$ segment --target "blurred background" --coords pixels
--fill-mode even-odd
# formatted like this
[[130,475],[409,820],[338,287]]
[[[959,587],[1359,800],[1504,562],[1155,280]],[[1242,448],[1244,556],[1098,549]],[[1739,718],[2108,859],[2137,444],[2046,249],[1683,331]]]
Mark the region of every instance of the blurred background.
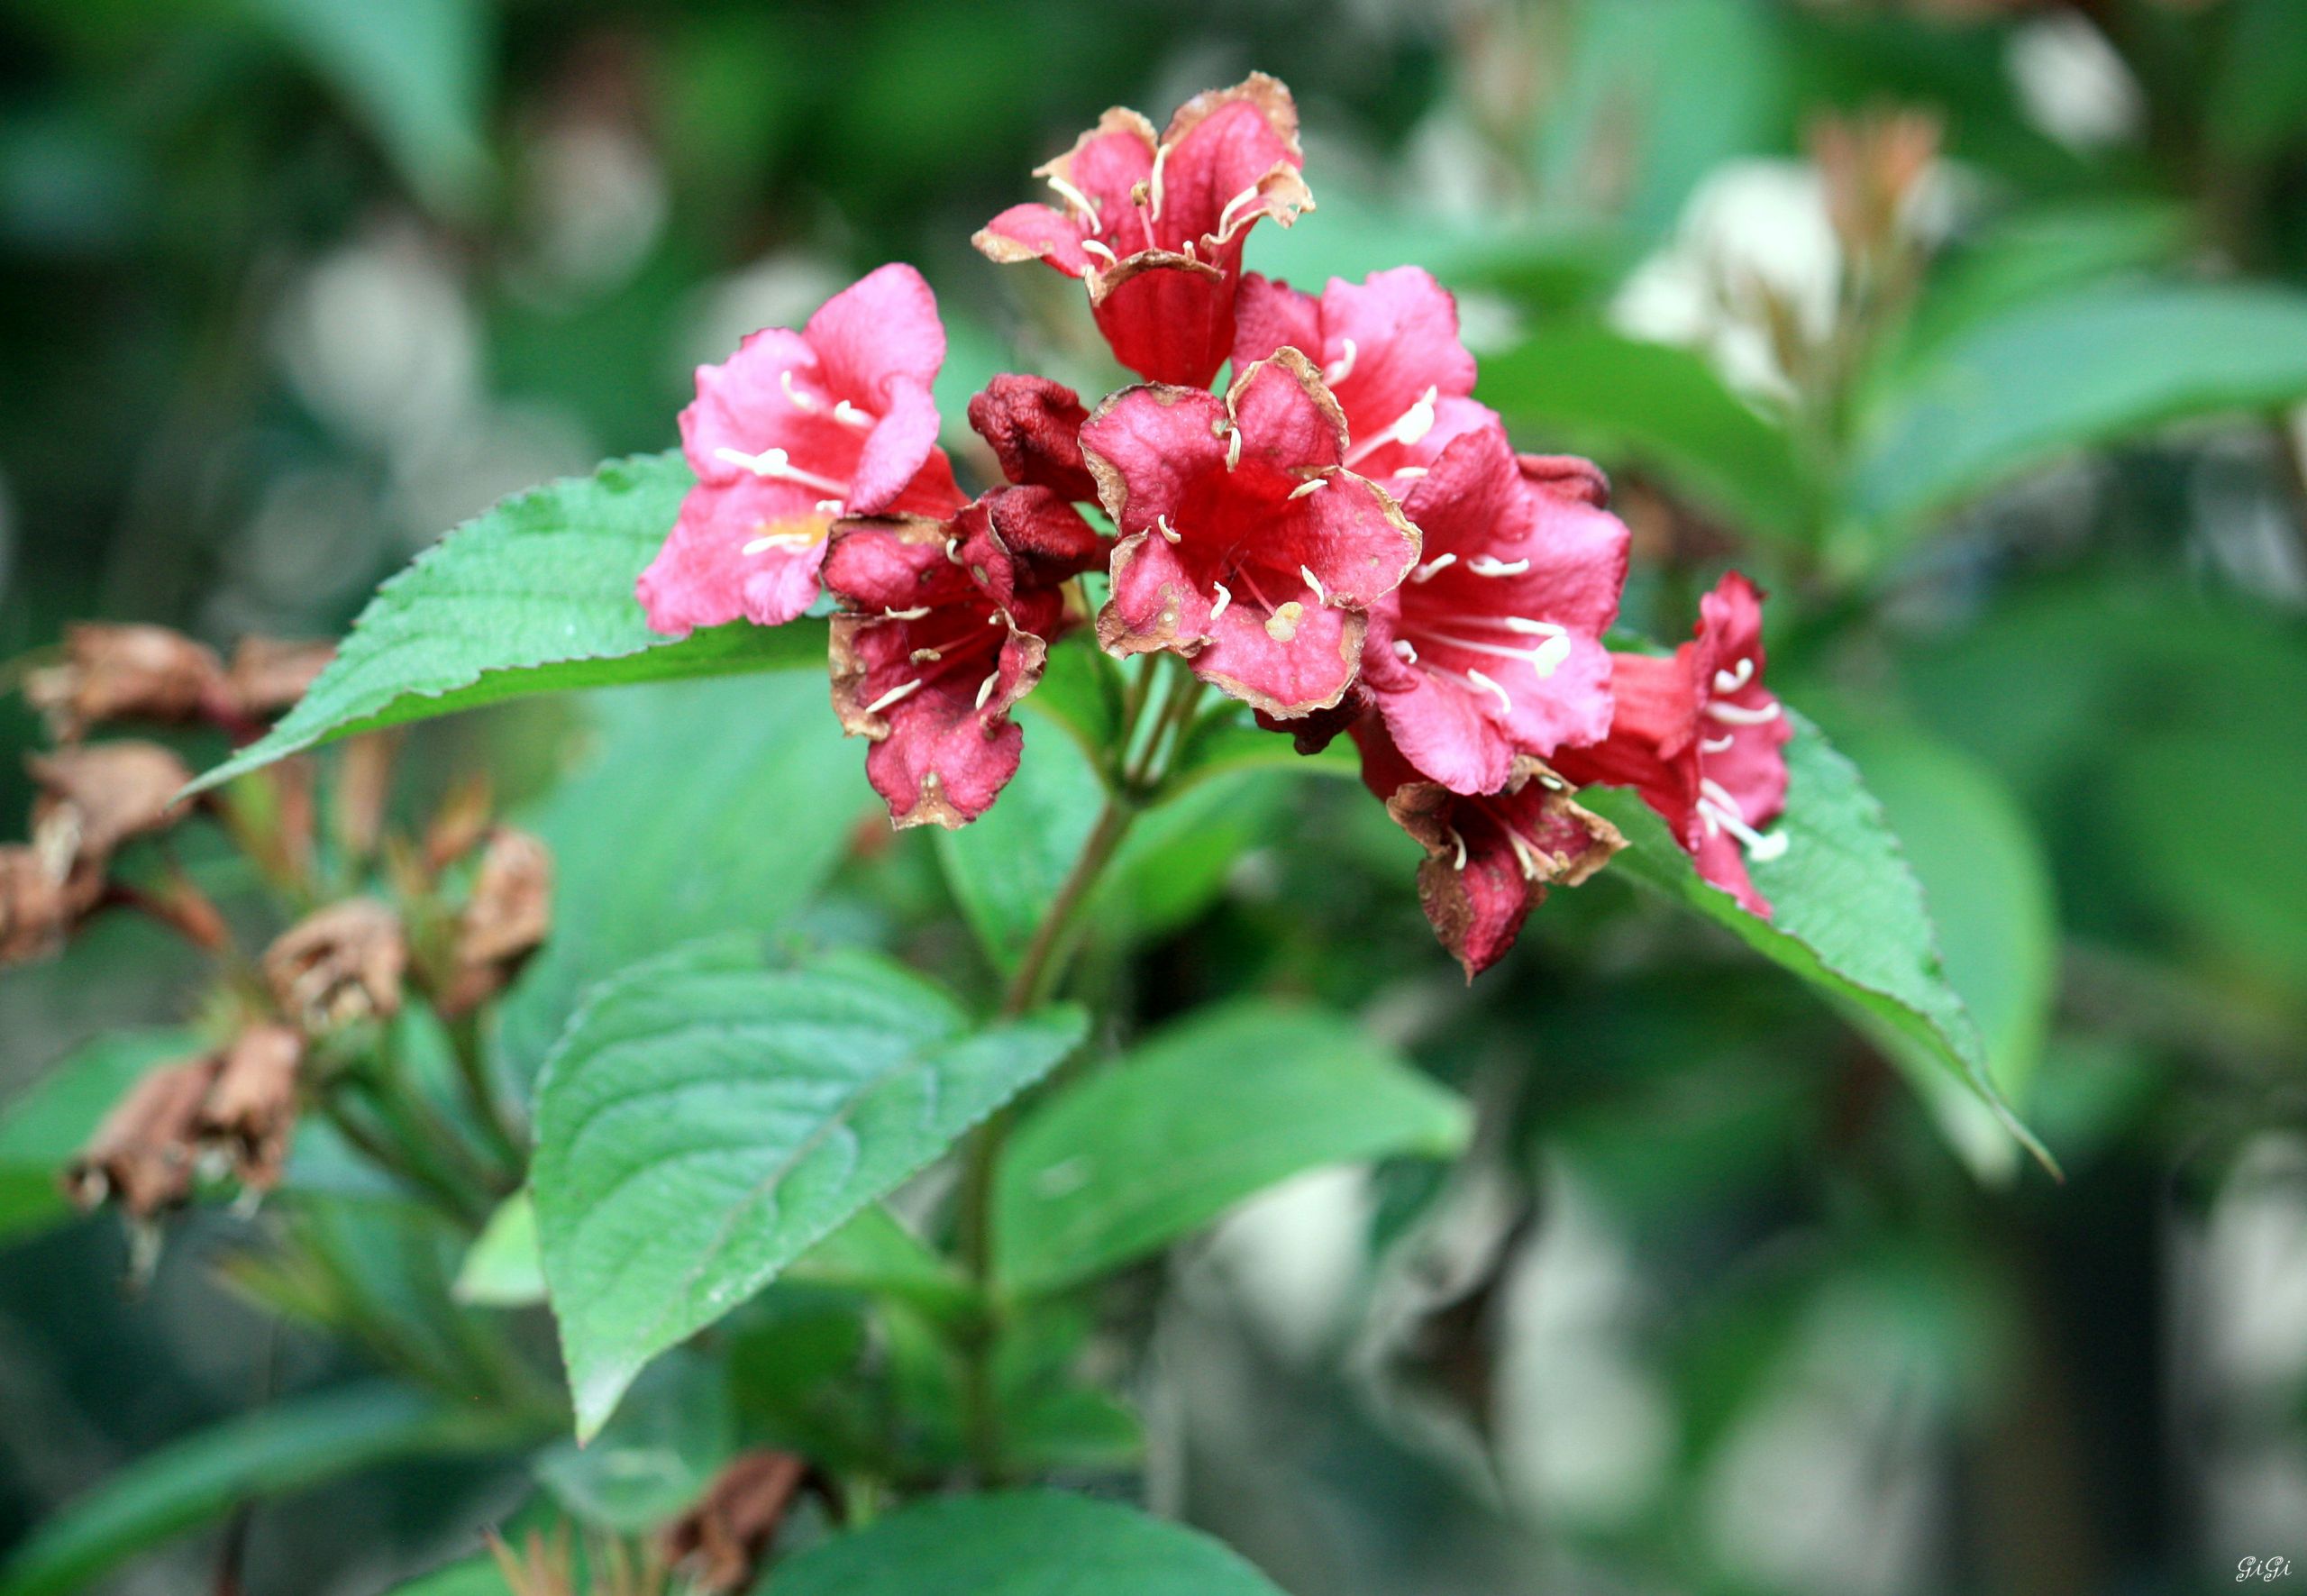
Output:
[[[1297,91],[1317,214],[1253,236],[1250,265],[1302,285],[1418,260],[1458,290],[1482,387],[1525,449],[1591,452],[1610,470],[1638,552],[1626,622],[1671,641],[1726,562],[1774,589],[1773,682],[1856,758],[1905,841],[2004,1089],[2065,1167],[2054,1184],[1958,1095],[1749,955],[1609,878],[1537,915],[1512,959],[1467,991],[1418,917],[1403,843],[1358,792],[1263,775],[1233,790],[1101,980],[1141,1020],[1239,988],[1311,992],[1356,1010],[1482,1107],[1478,1153],[1456,1170],[1333,1170],[1290,1183],[1121,1294],[1107,1333],[1143,1416],[1153,1502],[1222,1534],[1296,1592],[2165,1592],[2231,1584],[2242,1558],[2307,1557],[2307,27],[2297,1],[1540,0],[1508,5],[661,0],[12,0],[0,13],[0,660],[38,660],[77,617],[162,621],[209,640],[338,634],[380,578],[505,491],[672,441],[692,369],[892,257],[928,274],[953,337],[941,404],[966,466],[965,396],[1009,366],[1114,387],[1073,284],[979,260],[967,238],[1109,103],[1152,113],[1261,68]],[[362,1361],[260,1315],[221,1270],[256,1220],[217,1212],[176,1230],[149,1285],[123,1291],[126,1244],[109,1216],[0,1236],[0,1548],[121,1464],[283,1388],[326,1387]],[[524,1492],[515,1466],[470,1459],[356,1473],[243,1526],[250,1591],[375,1591]],[[147,924],[111,916],[52,963],[0,973],[0,1099],[100,1029],[181,1019],[195,962]],[[542,804],[590,710],[561,703],[443,724],[413,741],[401,784],[411,804],[478,764],[509,804]],[[916,836],[841,866],[817,922],[905,948],[955,937],[929,844]],[[197,1538],[101,1586],[117,1593],[206,1590],[216,1546]],[[37,722],[14,697],[0,708],[0,811],[22,812]],[[707,729],[743,735],[725,693]]]

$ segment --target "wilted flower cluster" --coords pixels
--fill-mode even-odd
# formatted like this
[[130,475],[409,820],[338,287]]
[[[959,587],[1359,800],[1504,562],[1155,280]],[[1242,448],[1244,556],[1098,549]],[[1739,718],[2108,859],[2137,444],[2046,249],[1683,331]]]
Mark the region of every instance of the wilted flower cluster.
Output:
[[[1515,453],[1498,415],[1473,397],[1477,375],[1450,294],[1414,265],[1306,293],[1242,269],[1245,238],[1261,219],[1287,227],[1310,209],[1292,100],[1281,82],[1258,75],[1188,103],[1162,132],[1135,112],[1116,108],[1040,172],[1055,201],[1005,210],[974,241],[995,261],[1039,260],[1084,284],[1091,315],[1119,362],[1145,379],[1086,406],[1072,390],[1036,376],[998,376],[967,407],[1007,480],[968,499],[942,450],[931,389],[946,347],[932,291],[912,267],[888,264],[834,297],[800,329],[756,333],[722,366],[702,368],[681,433],[698,482],[637,591],[653,628],[670,634],[740,619],[780,625],[831,593],[833,699],[847,730],[873,739],[868,773],[898,825],[962,825],[986,810],[1017,768],[1023,738],[1009,712],[1037,683],[1050,644],[1080,622],[1116,657],[1164,651],[1309,750],[1349,730],[1371,789],[1428,852],[1419,891],[1439,935],[1472,973],[1500,956],[1549,883],[1581,881],[1622,845],[1617,831],[1571,798],[1586,780],[1633,785],[1666,819],[1708,877],[1767,914],[1744,868],[1784,803],[1783,719],[1763,685],[1757,591],[1734,573],[1706,601],[1697,639],[1668,658],[1609,652],[1629,551],[1600,470],[1585,461]],[[1079,577],[1106,578],[1094,618]]]

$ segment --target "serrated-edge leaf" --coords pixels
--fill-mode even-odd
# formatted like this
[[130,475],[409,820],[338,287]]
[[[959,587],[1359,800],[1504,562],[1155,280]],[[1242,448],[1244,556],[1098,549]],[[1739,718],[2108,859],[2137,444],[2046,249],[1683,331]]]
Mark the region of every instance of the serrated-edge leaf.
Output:
[[[1786,750],[1792,780],[1786,813],[1776,825],[1790,844],[1779,860],[1750,865],[1757,886],[1774,902],[1775,917],[1767,921],[1745,910],[1731,895],[1704,880],[1658,816],[1631,790],[1595,787],[1582,789],[1580,802],[1617,825],[1629,844],[1609,867],[1675,898],[1736,935],[1750,947],[1828,992],[1857,1004],[1921,1044],[1965,1082],[2015,1139],[2052,1173],[2058,1166],[2011,1109],[1988,1072],[1983,1040],[1961,997],[1947,980],[1923,891],[1882,810],[1852,763],[1834,749],[1808,719],[1787,708],[1796,735]],[[1837,963],[1804,927],[1804,872],[1820,848],[1840,848],[1811,824],[1806,807],[1822,777],[1844,783],[1856,803],[1858,821],[1882,845],[1876,871],[1887,890],[1901,898],[1921,932],[1923,954],[1915,974],[1919,990],[1901,991],[1886,980],[1869,979]]]
[[[590,477],[563,479],[514,495],[453,530],[378,588],[329,664],[301,701],[266,734],[192,783],[187,797],[299,752],[349,735],[535,693],[816,665],[825,661],[825,625],[806,619],[771,629],[738,622],[671,640],[649,630],[632,586],[670,528],[692,478],[678,451],[608,461]],[[560,614],[539,611],[513,636],[505,620],[517,607],[560,605]],[[445,640],[454,644],[444,658],[425,658]],[[476,655],[476,638],[497,652]]]
[[[1087,1031],[1086,1015],[1070,1006],[1046,1009],[1007,1024],[971,1032],[962,1011],[940,990],[909,972],[860,953],[842,954],[790,971],[699,969],[688,950],[678,950],[605,980],[586,999],[543,1065],[538,1090],[538,1152],[532,1175],[549,1295],[560,1324],[581,1439],[596,1433],[647,1360],[756,1292],[807,1249],[945,1151],[953,1141],[1071,1052]],[[685,1029],[727,1025],[712,1017],[779,993],[837,1009],[847,999],[862,1018],[905,1017],[894,1038],[906,1049],[886,1070],[841,1085],[838,1107],[726,1205],[719,1230],[648,1319],[605,1336],[586,1317],[604,1293],[590,1281],[581,1290],[571,1281],[578,1226],[602,1213],[603,1192],[570,1187],[567,1166],[603,1109],[579,1103],[579,1121],[563,1125],[570,1072],[615,1049],[641,1049]],[[998,1050],[1023,1053],[1027,1063],[956,1119],[938,1121],[934,1135],[862,1183],[839,1190],[834,1200],[722,1280],[738,1219],[799,1170],[872,1099],[907,1080],[970,1079],[978,1055]],[[695,1083],[677,1079],[619,1095],[616,1106]],[[843,1181],[853,1180],[862,1152],[853,1146]]]

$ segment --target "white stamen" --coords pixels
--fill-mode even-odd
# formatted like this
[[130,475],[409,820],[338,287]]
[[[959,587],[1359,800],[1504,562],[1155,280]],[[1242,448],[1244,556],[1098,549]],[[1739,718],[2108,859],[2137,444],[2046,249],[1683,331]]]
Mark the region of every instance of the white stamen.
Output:
[[1547,772],[1539,772],[1537,779],[1541,785],[1552,792],[1565,792],[1570,790],[1568,783],[1559,777]]
[[1428,641],[1481,654],[1527,663],[1542,678],[1550,676],[1569,652],[1571,644],[1567,635],[1551,637],[1535,648],[1516,648],[1499,643],[1421,628],[1420,634],[1427,637]]
[[1428,468],[1421,466],[1409,466],[1400,468],[1393,474],[1396,478],[1403,479],[1417,479],[1425,478],[1428,473]]
[[1300,565],[1300,576],[1316,597],[1318,605],[1326,606],[1329,602],[1327,591],[1318,577],[1307,566]]
[[1418,400],[1395,424],[1391,430],[1396,440],[1406,445],[1415,445],[1430,431],[1436,421],[1436,406],[1438,396],[1437,387],[1430,386]]
[[838,498],[824,498],[816,502],[815,508],[818,514],[832,516],[841,515],[844,507],[844,502]]
[[1181,535],[1170,523],[1165,514],[1156,517],[1155,529],[1165,541],[1174,545],[1181,542]]
[[835,404],[833,413],[834,419],[841,424],[861,430],[870,430],[875,424],[873,418],[844,398]]
[[985,678],[976,694],[975,707],[979,710],[982,710],[996,689],[998,681],[998,671]]
[[866,707],[864,714],[876,714],[903,700],[920,689],[924,683],[923,679],[915,679],[889,690]]
[[780,371],[780,384],[788,398],[796,407],[807,412],[815,412],[820,408],[820,402],[798,390],[794,385],[793,371],[789,368]]
[[1188,260],[1199,260],[1196,242],[1190,238],[1187,238],[1181,245],[1181,252]]
[[944,657],[942,649],[935,647],[925,647],[913,650],[909,657],[910,662],[917,664],[941,662]]
[[804,550],[813,546],[819,540],[807,534],[776,533],[756,537],[741,546],[741,554],[752,555],[772,550]]
[[1780,705],[1774,700],[1759,709],[1752,709],[1724,702],[1710,702],[1704,710],[1708,716],[1720,723],[1734,725],[1757,725],[1766,724],[1778,717],[1781,711]]
[[949,561],[956,565],[962,564],[962,557],[960,552],[960,541],[958,537],[949,537],[945,542],[944,550],[945,555]]
[[1714,673],[1713,681],[1714,689],[1717,693],[1728,694],[1739,690],[1753,679],[1754,662],[1751,657],[1742,657],[1732,668],[1719,670]]
[[1503,578],[1518,576],[1527,572],[1531,563],[1527,558],[1510,561],[1502,561],[1491,555],[1477,555],[1469,560],[1466,566],[1471,573],[1483,578]]
[[900,621],[910,621],[922,618],[932,613],[929,606],[922,606],[903,609],[885,607],[882,613],[885,618]]
[[786,451],[781,448],[771,448],[755,455],[726,446],[715,450],[715,459],[765,478],[790,480],[832,495],[846,495],[849,486],[794,467]]
[[1499,700],[1504,712],[1511,715],[1513,708],[1511,699],[1503,689],[1492,679],[1479,670],[1469,669],[1465,673],[1466,679],[1476,686],[1495,695]]
[[1159,219],[1163,202],[1163,175],[1165,163],[1171,146],[1165,142],[1158,146],[1149,178],[1148,192],[1150,202],[1147,214],[1148,223]]
[[1712,754],[1727,752],[1736,743],[1735,734],[1727,734],[1719,738],[1710,739],[1701,738],[1699,745],[1703,753]]
[[1051,174],[1046,176],[1045,182],[1063,198],[1070,207],[1078,211],[1093,223],[1098,220],[1099,213],[1096,205],[1081,191],[1060,176]]
[[1446,552],[1417,567],[1412,572],[1409,579],[1412,582],[1422,584],[1427,582],[1444,570],[1455,563],[1458,558],[1455,552]]
[[1710,779],[1701,779],[1700,809],[1710,835],[1726,829],[1745,846],[1749,859],[1764,863],[1784,855],[1790,841],[1783,832],[1766,834],[1756,832],[1746,823],[1737,802],[1717,782]]
[[1118,265],[1118,258],[1113,250],[1099,241],[1093,239],[1083,239],[1080,245],[1084,251],[1102,258],[1108,267]]
[[1221,210],[1217,230],[1217,237],[1222,240],[1230,236],[1234,216],[1236,210],[1247,204],[1257,201],[1261,196],[1260,185],[1254,183],[1230,199]]
[[1392,652],[1405,663],[1414,665],[1418,662],[1418,656],[1414,645],[1406,639],[1397,639],[1392,645]]
[[1230,427],[1226,460],[1227,471],[1231,471],[1237,467],[1241,452],[1243,435],[1238,426]]
[[1530,660],[1533,669],[1541,679],[1550,678],[1567,659],[1572,650],[1572,640],[1564,634],[1549,639],[1532,652]]
[[1324,368],[1322,375],[1326,383],[1333,388],[1347,379],[1354,369],[1358,356],[1358,347],[1356,340],[1347,336],[1342,340],[1345,353]]
[[1212,582],[1217,597],[1210,611],[1210,622],[1213,625],[1232,603],[1232,593],[1223,583]]
[[1289,494],[1288,497],[1294,500],[1305,497],[1327,486],[1329,479],[1318,476],[1301,484]]
[[1518,616],[1501,617],[1500,623],[1507,630],[1526,635],[1555,637],[1566,635],[1565,629],[1559,625]]
[[1468,849],[1463,835],[1454,827],[1445,827],[1455,848],[1454,869],[1462,871],[1466,866],[1468,860]]

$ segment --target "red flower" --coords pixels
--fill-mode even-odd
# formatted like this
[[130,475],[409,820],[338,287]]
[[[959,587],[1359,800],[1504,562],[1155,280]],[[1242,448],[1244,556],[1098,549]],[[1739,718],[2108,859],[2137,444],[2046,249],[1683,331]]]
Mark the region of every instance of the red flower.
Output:
[[637,591],[652,629],[672,635],[743,617],[765,625],[780,625],[803,613],[816,597],[828,530],[838,516],[890,512],[944,516],[964,502],[936,439],[940,423],[929,390],[945,354],[945,338],[931,290],[914,268],[891,263],[826,301],[799,333],[780,327],[753,333],[722,366],[698,369],[697,398],[680,415],[684,451],[698,478],[660,554],[639,579]]
[[1589,748],[1563,751],[1556,763],[1573,780],[1636,787],[1695,858],[1701,875],[1733,894],[1751,912],[1768,917],[1772,907],[1749,880],[1746,861],[1774,859],[1784,852],[1786,837],[1761,830],[1783,812],[1788,783],[1783,749],[1792,734],[1778,700],[1762,687],[1761,592],[1734,570],[1703,598],[1695,639],[1667,657],[1612,654],[1616,716],[1608,739]]
[[1096,562],[1101,541],[1069,504],[1049,488],[1025,487],[997,489],[965,507],[949,522],[913,516],[843,524],[825,561],[825,580],[843,606],[831,627],[833,699],[846,731],[874,740],[866,762],[869,779],[900,828],[927,823],[958,828],[988,808],[1018,767],[1023,731],[1009,719],[1011,707],[1038,681],[1047,649],[1065,618],[1061,583]]
[[1477,369],[1460,340],[1455,304],[1449,293],[1421,268],[1408,266],[1372,274],[1358,285],[1332,278],[1318,298],[1252,273],[1243,282],[1236,306],[1237,326],[1233,354],[1237,370],[1285,347],[1296,347],[1318,361],[1345,416],[1351,442],[1345,463],[1400,496],[1413,478],[1458,436],[1498,425],[1494,413],[1471,399]]
[[1070,501],[1096,500],[1099,489],[1083,460],[1078,435],[1089,415],[1074,390],[1053,380],[1031,375],[1003,374],[993,377],[984,390],[970,398],[967,410],[970,424],[992,449],[1007,479],[1013,483],[1050,488]]
[[1579,885],[1601,868],[1624,843],[1615,827],[1571,801],[1569,784],[1535,757],[1517,756],[1503,788],[1485,795],[1464,796],[1421,776],[1389,738],[1382,718],[1366,715],[1352,730],[1362,754],[1364,783],[1386,804],[1390,816],[1427,849],[1418,877],[1420,903],[1443,944],[1461,962],[1469,980],[1509,951],[1527,914],[1544,900],[1548,884]]
[[1346,431],[1335,401],[1302,354],[1290,349],[1245,369],[1223,400],[1198,389],[1142,385],[1109,397],[1081,431],[1081,445],[1121,538],[1111,557],[1111,597],[1097,620],[1099,643],[1117,656],[1164,649],[1188,656],[1198,677],[1276,716],[1294,717],[1336,704],[1357,675],[1368,607],[1398,585],[1418,560],[1418,535],[1383,490],[1342,467]]
[[1296,108],[1285,85],[1254,73],[1236,87],[1205,92],[1181,107],[1158,140],[1149,121],[1133,110],[1113,108],[1066,153],[1036,170],[1062,200],[1062,208],[1025,204],[1004,211],[974,236],[976,248],[998,262],[1039,259],[1087,284],[1092,314],[1120,362],[1150,380],[1206,388],[1232,351],[1244,234],[1263,215],[1288,227],[1313,201],[1302,180]]
[[1451,442],[1424,477],[1412,480],[1403,513],[1423,534],[1422,561],[1400,588],[1372,609],[1363,678],[1396,743],[1421,772],[1460,794],[1494,792],[1508,781],[1518,754],[1553,755],[1558,748],[1598,741],[1611,725],[1610,660],[1600,639],[1615,619],[1628,564],[1628,533],[1575,479],[1555,475],[1543,461],[1535,480],[1519,465],[1494,425]]

